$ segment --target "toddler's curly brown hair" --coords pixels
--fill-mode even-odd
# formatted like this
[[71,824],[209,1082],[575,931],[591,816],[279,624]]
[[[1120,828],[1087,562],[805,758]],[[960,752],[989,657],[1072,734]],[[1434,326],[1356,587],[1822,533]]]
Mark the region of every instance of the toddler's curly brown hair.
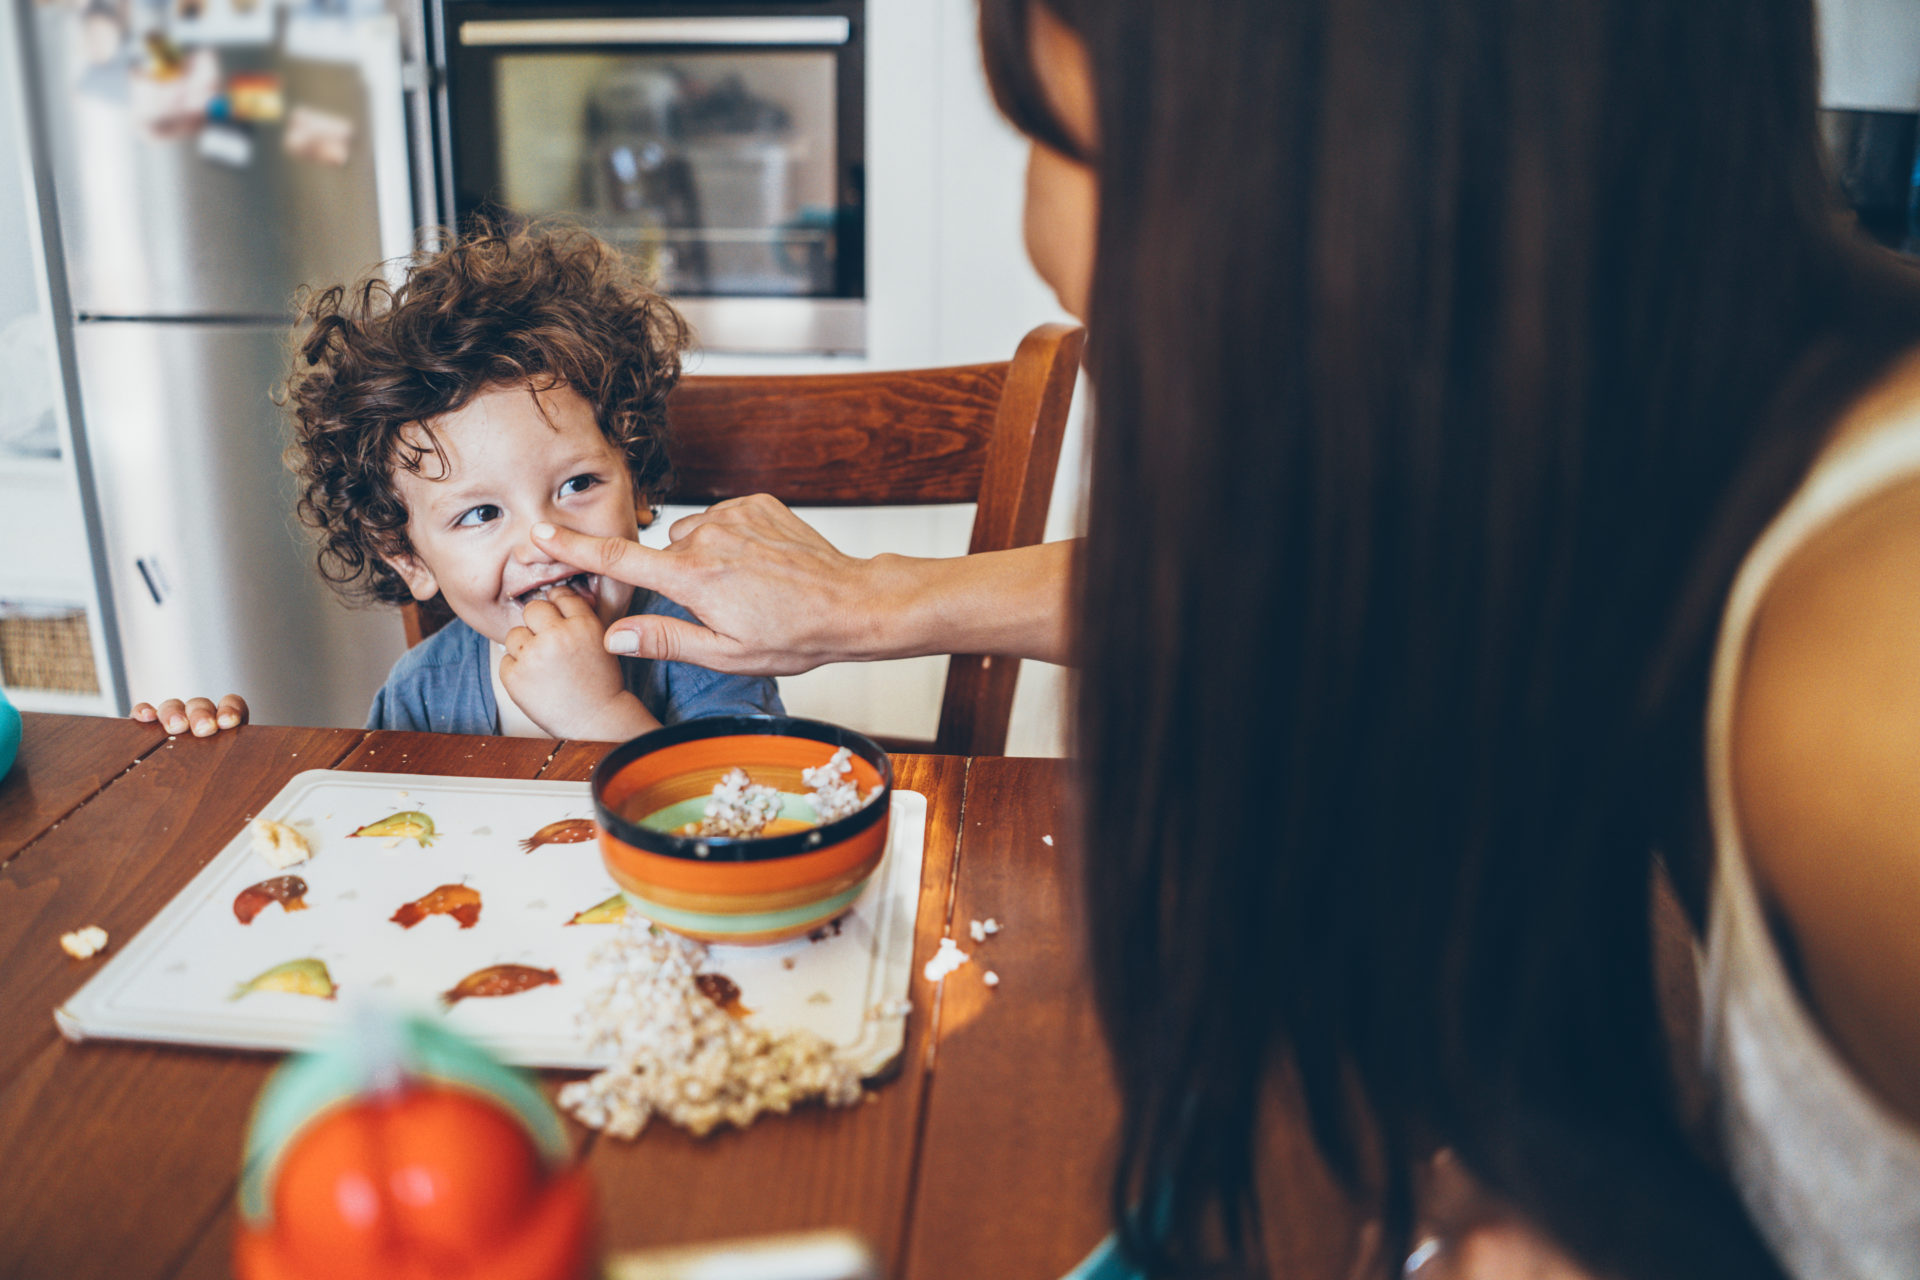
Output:
[[445,456],[431,424],[491,387],[523,385],[533,390],[564,382],[592,404],[602,433],[624,453],[637,498],[658,499],[670,481],[665,403],[679,376],[690,333],[683,319],[614,248],[579,228],[539,226],[523,229],[482,228],[439,250],[416,252],[397,286],[380,274],[309,294],[301,304],[301,334],[283,396],[294,418],[295,440],[287,459],[301,484],[297,514],[319,537],[319,572],[345,596],[401,604],[412,596],[383,556],[409,554],[408,512],[393,483],[399,468],[419,474],[430,455],[444,471]]

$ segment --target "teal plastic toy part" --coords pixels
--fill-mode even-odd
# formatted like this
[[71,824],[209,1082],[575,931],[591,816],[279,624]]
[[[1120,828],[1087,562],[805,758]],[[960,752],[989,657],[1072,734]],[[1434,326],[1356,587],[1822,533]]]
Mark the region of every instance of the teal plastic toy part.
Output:
[[15,761],[23,730],[21,717],[18,711],[6,697],[4,691],[0,689],[0,779],[5,779]]
[[493,1101],[518,1118],[550,1169],[570,1159],[569,1143],[559,1119],[537,1088],[522,1074],[502,1064],[477,1045],[433,1022],[376,1011],[361,1011],[342,1035],[317,1051],[288,1060],[270,1077],[255,1104],[247,1138],[238,1192],[240,1213],[250,1224],[264,1224],[271,1216],[272,1176],[283,1153],[310,1123],[343,1102],[402,1088],[411,1080],[461,1088]]

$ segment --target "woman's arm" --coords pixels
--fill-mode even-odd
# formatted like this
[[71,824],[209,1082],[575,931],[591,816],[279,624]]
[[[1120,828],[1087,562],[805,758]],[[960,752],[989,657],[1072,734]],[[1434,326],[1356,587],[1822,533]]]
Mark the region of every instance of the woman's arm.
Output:
[[983,653],[1064,663],[1069,651],[1068,598],[1074,542],[1062,542],[944,560],[882,555],[867,559],[846,556],[771,496],[759,495],[725,502],[674,523],[667,550],[648,549],[628,540],[595,538],[547,525],[534,527],[534,540],[561,562],[656,591],[693,613],[701,625],[661,615],[638,615],[614,623],[606,635],[609,650],[747,674],[790,675],[827,663],[950,653]]

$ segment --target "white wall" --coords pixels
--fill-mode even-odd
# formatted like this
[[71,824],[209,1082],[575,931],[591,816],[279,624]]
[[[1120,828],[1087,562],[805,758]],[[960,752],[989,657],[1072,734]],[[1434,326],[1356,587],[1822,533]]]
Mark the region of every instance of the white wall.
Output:
[[1822,63],[1822,105],[1833,108],[1920,111],[1920,0],[1821,0],[1818,6]]

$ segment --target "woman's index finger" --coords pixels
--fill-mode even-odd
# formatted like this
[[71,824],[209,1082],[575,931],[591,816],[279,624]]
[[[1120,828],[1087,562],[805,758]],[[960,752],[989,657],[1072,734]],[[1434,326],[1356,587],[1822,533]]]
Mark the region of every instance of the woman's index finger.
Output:
[[672,587],[678,580],[672,556],[625,538],[592,536],[558,526],[543,523],[534,525],[530,533],[534,541],[561,562],[587,572],[603,575],[633,586],[659,591],[671,597]]

